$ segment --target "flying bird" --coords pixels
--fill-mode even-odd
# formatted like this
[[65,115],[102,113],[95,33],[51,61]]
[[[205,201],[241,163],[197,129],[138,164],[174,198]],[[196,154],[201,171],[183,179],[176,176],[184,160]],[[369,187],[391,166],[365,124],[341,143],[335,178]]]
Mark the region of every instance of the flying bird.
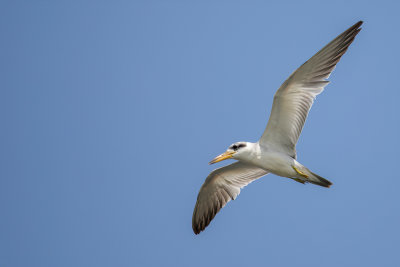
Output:
[[330,187],[332,183],[311,171],[296,160],[296,145],[310,109],[316,96],[321,93],[329,82],[327,80],[342,56],[360,31],[363,22],[359,21],[341,34],[324,47],[289,76],[275,93],[271,113],[265,130],[259,141],[255,143],[247,142],[237,142],[228,147],[227,151],[212,160],[210,164],[216,163],[228,159],[234,159],[238,161],[212,171],[206,179],[199,192],[192,219],[192,226],[194,233],[198,234],[206,228],[215,216],[230,200],[234,200],[239,194],[241,189],[253,181],[269,173],[284,177],[290,178],[300,183],[310,183],[324,187]]

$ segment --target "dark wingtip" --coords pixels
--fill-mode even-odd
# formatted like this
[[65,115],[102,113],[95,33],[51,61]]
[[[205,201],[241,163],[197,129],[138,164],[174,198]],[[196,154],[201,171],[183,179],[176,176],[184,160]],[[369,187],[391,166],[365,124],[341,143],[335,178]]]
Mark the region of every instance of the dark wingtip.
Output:
[[350,32],[357,31],[357,34],[361,29],[360,27],[363,23],[363,21],[361,20],[359,21],[352,26],[347,30],[344,32],[348,33]]
[[365,22],[361,20],[359,21],[349,28],[352,29],[356,29],[360,27],[360,26]]
[[361,20],[359,21],[355,24],[354,24],[352,28],[357,29],[357,34],[362,28],[359,27],[365,22]]
[[203,230],[200,230],[197,226],[193,225],[192,224],[192,228],[195,235],[197,235]]

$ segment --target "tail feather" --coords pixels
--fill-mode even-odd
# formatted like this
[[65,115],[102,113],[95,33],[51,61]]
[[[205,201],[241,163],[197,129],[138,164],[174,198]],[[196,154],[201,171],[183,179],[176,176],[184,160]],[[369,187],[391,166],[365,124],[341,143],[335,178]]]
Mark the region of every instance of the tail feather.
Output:
[[313,175],[309,177],[307,181],[313,184],[318,185],[320,186],[329,188],[332,184],[331,182],[324,178],[310,171],[310,173]]

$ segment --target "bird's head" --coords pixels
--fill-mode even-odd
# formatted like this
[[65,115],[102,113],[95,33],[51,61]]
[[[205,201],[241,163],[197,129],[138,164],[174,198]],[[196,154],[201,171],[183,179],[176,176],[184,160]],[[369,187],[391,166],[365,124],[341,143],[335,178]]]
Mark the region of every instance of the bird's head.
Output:
[[237,142],[228,147],[228,149],[224,153],[218,156],[211,161],[210,160],[209,164],[213,164],[231,158],[239,160],[246,156],[247,154],[251,152],[251,146],[254,144],[247,142]]

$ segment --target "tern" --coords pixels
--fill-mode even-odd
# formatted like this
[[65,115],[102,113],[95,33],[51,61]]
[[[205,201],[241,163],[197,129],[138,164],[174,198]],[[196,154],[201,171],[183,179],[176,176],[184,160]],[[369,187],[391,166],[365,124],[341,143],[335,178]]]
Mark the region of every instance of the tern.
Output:
[[317,95],[321,93],[329,82],[327,80],[339,61],[361,29],[362,21],[359,21],[341,34],[324,47],[295,71],[288,78],[275,93],[271,113],[266,128],[259,141],[255,143],[247,142],[237,142],[228,147],[227,151],[212,160],[210,164],[216,163],[228,159],[234,159],[238,161],[212,171],[206,179],[199,192],[192,219],[192,226],[194,233],[198,234],[206,228],[215,216],[230,200],[234,200],[239,194],[241,189],[253,181],[269,173],[284,177],[290,178],[299,183],[310,183],[324,187],[330,187],[332,183],[311,171],[296,160],[296,145],[310,109]]

